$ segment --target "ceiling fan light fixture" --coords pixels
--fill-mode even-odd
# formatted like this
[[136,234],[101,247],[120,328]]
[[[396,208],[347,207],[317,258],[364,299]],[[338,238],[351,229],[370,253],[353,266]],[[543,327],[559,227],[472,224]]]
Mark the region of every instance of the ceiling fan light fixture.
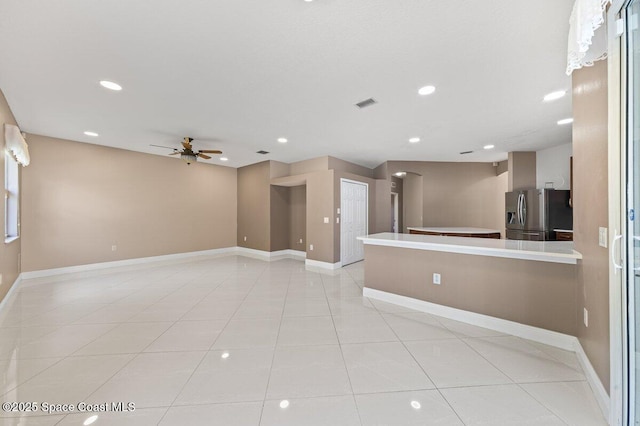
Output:
[[181,159],[182,160],[186,162],[189,166],[192,162],[193,163],[197,162],[197,156],[194,154],[188,154],[182,153],[180,157]]

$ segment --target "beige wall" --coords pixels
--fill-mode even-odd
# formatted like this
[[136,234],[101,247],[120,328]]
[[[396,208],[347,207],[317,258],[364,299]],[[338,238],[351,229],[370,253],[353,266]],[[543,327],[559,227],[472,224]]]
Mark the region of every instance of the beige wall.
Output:
[[290,195],[290,188],[271,185],[270,190],[270,251],[275,251],[290,249],[291,206]]
[[[0,248],[0,276],[2,277],[0,284],[0,300],[3,299],[20,273],[20,258],[22,237],[8,244],[3,242]],[[5,144],[4,137],[4,123],[17,125],[16,121],[2,92],[0,90],[0,146],[2,146],[2,152],[0,156],[0,178],[1,186],[4,192],[5,179],[4,168],[4,148]],[[4,206],[0,210],[1,226],[4,227],[5,219]]]
[[374,170],[372,169],[349,162],[334,157],[328,156],[328,165],[329,169],[331,169],[342,172],[358,175],[365,177],[374,178]]
[[[335,216],[336,209],[334,194],[335,190],[334,175],[334,170],[328,170],[309,174],[307,180],[307,214],[306,218],[307,238],[307,259],[331,263],[339,262],[335,258],[334,236],[336,236],[336,229],[339,229],[339,225],[335,223]],[[330,217],[328,225],[323,222],[324,217]],[[310,245],[314,245],[314,250],[310,250]]]
[[301,185],[290,188],[290,219],[291,219],[289,232],[290,238],[289,248],[295,250],[302,251],[306,251],[306,220],[307,210],[306,185]]
[[[23,170],[22,219],[23,270],[28,271],[235,246],[236,216],[236,169],[198,163],[189,166],[177,159],[34,135],[28,135],[32,164]],[[117,245],[117,251],[112,251],[112,245]]]
[[[490,163],[467,163],[400,161],[389,161],[388,166],[389,176],[400,171],[415,173],[422,176],[422,226],[453,226],[480,227],[500,230],[504,229],[504,205],[500,206],[496,204],[496,197],[504,197],[505,188],[496,176],[496,168]],[[405,208],[405,226],[420,226],[417,211],[413,212],[411,195],[413,184],[408,182],[406,176],[404,180],[405,188],[404,204]]]
[[257,250],[270,251],[270,196],[271,192],[270,179],[271,172],[269,160],[237,169],[237,245]]
[[[577,320],[575,315],[576,303],[576,265],[572,265],[492,257],[379,246],[365,245],[365,283],[366,287],[427,301],[434,303],[572,335],[576,334]],[[441,273],[441,285],[432,284],[430,278],[435,273]]]
[[422,227],[423,209],[423,177],[417,173],[407,172],[403,180],[404,195],[403,212],[403,233],[409,233],[408,227]]
[[326,157],[319,157],[292,163],[290,165],[290,174],[293,176],[303,174],[329,170],[329,157],[325,156]]
[[[609,312],[608,251],[598,245],[598,227],[608,227],[608,208],[606,200],[608,196],[607,139],[607,61],[598,61],[593,66],[574,71],[572,76],[573,84],[573,187],[574,233],[575,249],[583,255],[578,281],[578,304],[576,314],[578,321],[578,337],[590,361],[603,383],[605,388],[609,389],[610,374],[609,367]],[[582,321],[584,306],[589,312],[589,328],[585,327]]]
[[536,188],[536,152],[510,152],[508,155],[508,168],[509,172],[508,179],[508,191],[515,191],[525,189],[532,189]]

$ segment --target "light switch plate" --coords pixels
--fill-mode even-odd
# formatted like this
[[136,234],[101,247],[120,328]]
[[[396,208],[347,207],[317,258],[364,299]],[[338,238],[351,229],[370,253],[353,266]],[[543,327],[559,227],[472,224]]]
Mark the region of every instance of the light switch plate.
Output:
[[607,228],[601,227],[599,227],[599,245],[602,247],[607,248],[607,240],[608,242],[607,233]]
[[329,223],[329,217],[324,217],[324,223],[327,224]]
[[433,273],[433,284],[440,285],[441,283],[441,275],[438,273]]
[[309,248],[310,248],[310,251],[313,251],[314,249],[314,247],[312,243]]

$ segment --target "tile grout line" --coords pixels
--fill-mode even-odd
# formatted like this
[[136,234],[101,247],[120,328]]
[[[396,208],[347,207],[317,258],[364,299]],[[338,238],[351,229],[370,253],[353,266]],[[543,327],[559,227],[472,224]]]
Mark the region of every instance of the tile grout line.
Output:
[[270,366],[269,371],[269,376],[268,376],[261,407],[258,425],[262,423],[265,405],[267,400],[267,396],[274,363],[278,346],[278,342],[280,335],[286,302],[287,297],[291,283],[291,277],[292,275],[290,271],[288,281],[287,290],[285,293],[284,301],[281,314],[277,333]]
[[[387,321],[384,315],[380,314],[383,320],[391,330],[395,334],[399,341],[425,375],[434,386],[434,388],[450,408],[463,425],[465,425],[465,423],[460,415],[451,404],[449,400],[444,396],[435,382],[424,369],[420,363],[415,357],[414,355],[406,345],[404,341],[401,339],[393,328]],[[380,313],[380,311],[376,305],[372,303],[375,309]],[[455,334],[454,336],[459,339]]]
[[356,400],[354,391],[353,386],[342,348],[342,344],[335,323],[334,314],[330,304],[328,298],[324,284],[324,280],[321,274],[319,274],[323,287],[331,315],[331,318],[339,348],[345,371],[349,382],[349,386],[351,390],[351,396],[358,416],[358,420],[361,426],[363,425],[362,421],[362,417]]
[[[158,423],[161,423],[169,411],[174,405],[176,401],[184,390],[187,385],[191,380],[198,369],[202,364],[207,356],[211,351],[211,349],[231,320],[241,305],[240,303],[235,311],[229,318],[225,326],[216,337],[213,343],[210,345],[209,350],[206,351],[201,359],[195,367],[176,395],[167,409],[160,419]],[[252,289],[254,288],[262,273],[255,278],[255,280],[251,288]],[[241,300],[245,300],[249,293]]]

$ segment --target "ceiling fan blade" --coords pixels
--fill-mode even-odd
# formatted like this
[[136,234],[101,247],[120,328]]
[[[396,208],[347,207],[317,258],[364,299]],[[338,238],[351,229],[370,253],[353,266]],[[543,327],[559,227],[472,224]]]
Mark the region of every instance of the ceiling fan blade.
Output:
[[182,143],[183,147],[190,150],[192,149],[191,141],[193,141],[193,139],[189,137],[185,137]]
[[218,150],[200,150],[199,153],[207,153],[218,154],[222,154],[222,151]]
[[171,147],[164,146],[158,145],[150,144],[150,146],[159,147],[169,149],[175,150],[175,148]]
[[197,155],[199,157],[206,159],[210,159],[213,158],[209,156],[201,153],[200,151]]
[[180,152],[176,150],[176,151],[170,154],[167,155],[176,155],[180,154]]

